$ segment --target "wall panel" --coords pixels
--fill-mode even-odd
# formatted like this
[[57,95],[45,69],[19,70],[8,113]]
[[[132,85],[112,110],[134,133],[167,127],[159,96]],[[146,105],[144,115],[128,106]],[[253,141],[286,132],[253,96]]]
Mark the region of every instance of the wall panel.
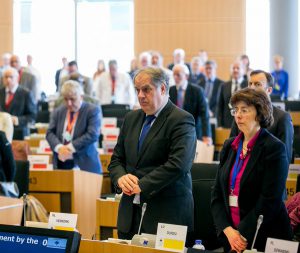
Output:
[[240,54],[245,52],[245,18],[246,7],[245,0],[135,0],[135,51],[136,55],[145,50],[159,50],[164,56],[164,61],[165,65],[172,61],[172,53],[175,48],[183,48],[186,52],[186,60],[190,61],[191,57],[197,54],[200,49],[207,50],[209,57],[216,60],[219,66],[218,73],[220,77],[227,80],[229,76],[229,68],[232,61]]
[[5,52],[12,52],[13,48],[13,0],[1,0],[0,11],[0,33],[1,37],[0,44],[0,55],[1,55]]

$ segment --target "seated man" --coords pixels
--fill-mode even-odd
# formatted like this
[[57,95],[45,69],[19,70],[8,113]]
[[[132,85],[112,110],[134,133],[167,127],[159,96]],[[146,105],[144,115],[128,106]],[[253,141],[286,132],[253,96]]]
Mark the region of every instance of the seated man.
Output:
[[[0,109],[1,111],[9,113],[11,116],[14,127],[14,134],[18,133],[21,140],[25,135],[29,134],[28,124],[33,123],[35,119],[36,115],[36,105],[33,98],[32,94],[27,89],[20,86],[18,82],[19,76],[18,71],[13,68],[7,68],[3,73],[3,79],[4,87],[0,89]],[[16,139],[16,135],[14,135],[14,139]]]
[[78,82],[70,80],[65,82],[62,87],[61,93],[64,98],[65,103],[53,111],[47,133],[46,138],[51,148],[54,152],[53,161],[53,165],[55,169],[72,169],[78,167],[82,170],[100,174],[101,172],[101,166],[99,156],[97,150],[97,143],[99,138],[100,130],[101,114],[100,107],[98,106],[83,102],[83,90],[81,86]]

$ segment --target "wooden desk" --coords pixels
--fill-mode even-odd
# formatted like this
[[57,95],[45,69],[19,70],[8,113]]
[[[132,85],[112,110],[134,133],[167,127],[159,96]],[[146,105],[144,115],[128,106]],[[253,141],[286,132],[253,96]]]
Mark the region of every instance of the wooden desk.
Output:
[[293,124],[293,126],[300,126],[300,112],[289,112],[291,116]]
[[100,157],[101,165],[102,163],[103,176],[102,193],[103,194],[111,193],[111,180],[109,176],[108,166],[111,160],[111,154],[102,154],[98,157]]
[[30,178],[29,189],[30,193],[38,199],[45,207],[49,211],[71,213],[77,213],[78,217],[77,226],[79,231],[83,237],[89,239],[95,234],[96,226],[95,222],[96,218],[96,199],[100,196],[102,181],[102,175],[78,170],[55,170],[51,171],[30,171]]
[[[117,238],[117,219],[118,213],[119,201],[107,200],[98,198],[96,201],[96,225],[97,229],[96,236],[97,239],[106,239],[109,237]],[[107,235],[109,236],[105,236],[105,234]],[[102,238],[105,237],[107,238]]]
[[15,198],[11,198],[0,196],[0,224],[15,225],[21,225],[23,206],[23,201],[19,199]]
[[229,138],[231,129],[223,128],[216,128],[215,131],[215,149],[216,151],[220,151],[222,148],[225,141],[225,140]]
[[90,252],[97,253],[148,253],[167,253],[171,251],[166,251],[150,248],[135,246],[131,245],[127,245],[115,243],[99,241],[83,240],[81,240],[79,251],[79,253],[92,253]]

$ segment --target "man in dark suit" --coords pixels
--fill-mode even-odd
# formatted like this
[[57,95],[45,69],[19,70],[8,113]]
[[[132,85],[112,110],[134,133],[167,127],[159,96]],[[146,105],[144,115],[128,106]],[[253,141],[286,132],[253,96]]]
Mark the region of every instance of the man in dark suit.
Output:
[[39,90],[41,89],[38,86],[37,78],[32,74],[27,71],[26,68],[21,66],[21,62],[18,56],[16,55],[12,55],[12,56],[10,59],[10,63],[13,68],[17,69],[17,70],[19,74],[19,83],[22,87],[27,89],[32,93],[35,103],[37,103],[37,102],[40,97]]
[[205,79],[204,78],[204,74],[200,72],[200,67],[204,65],[203,64],[201,61],[200,57],[193,57],[191,61],[191,69],[189,77],[189,83],[196,85],[200,85],[201,80]]
[[13,68],[9,68],[4,71],[3,76],[4,87],[0,89],[0,106],[2,111],[9,113],[12,117],[14,128],[14,134],[19,133],[23,137],[29,133],[28,124],[33,123],[35,119],[36,115],[36,105],[34,102],[32,95],[29,91],[18,84],[19,75],[17,70]]
[[247,83],[244,79],[243,74],[244,76],[244,69],[241,61],[235,61],[231,66],[231,80],[221,85],[218,99],[217,114],[218,126],[221,127],[227,128],[231,128],[233,122],[233,118],[230,112],[229,102],[232,94],[236,91],[243,88],[247,87]]
[[[274,123],[267,130],[284,143],[286,147],[287,155],[289,162],[291,162],[292,156],[293,140],[294,134],[294,130],[290,114],[274,106],[273,107],[273,113]],[[266,92],[270,96],[273,90],[274,80],[271,74],[262,70],[255,70],[250,73],[249,87],[255,89],[260,89]],[[231,131],[230,136],[232,137],[237,136],[239,132],[236,124],[234,121]]]
[[101,166],[97,149],[98,138],[99,140],[101,114],[100,107],[98,106],[83,102],[83,91],[81,86],[78,82],[70,80],[64,83],[61,92],[66,104],[60,106],[53,112],[48,130],[46,136],[46,138],[51,148],[54,152],[53,162],[54,168],[63,169],[72,169],[78,167],[83,170],[95,173],[101,173]]
[[63,75],[67,75],[67,70],[68,62],[66,57],[63,57],[62,60],[63,66],[62,68],[57,70],[55,74],[55,79],[56,91],[59,91],[60,80],[65,76]]
[[212,60],[209,60],[205,62],[204,71],[204,75],[205,77],[201,79],[199,84],[204,90],[205,97],[207,98],[209,104],[210,112],[210,116],[214,117],[216,115],[217,107],[217,101],[220,87],[223,82],[223,81],[216,77],[216,72],[217,66],[216,62]]
[[83,88],[84,94],[91,96],[92,96],[93,90],[93,83],[92,79],[88,77],[81,74],[80,73],[78,70],[78,66],[76,61],[70,61],[68,64],[68,75],[64,77],[60,80],[60,85],[59,90],[60,90],[65,81],[77,79],[77,81],[81,84]]
[[173,63],[170,63],[168,66],[168,70],[169,68],[172,72],[174,66],[177,64],[185,64],[188,68],[190,72],[190,67],[189,63],[185,63],[185,51],[183,49],[179,48],[178,48],[174,50],[173,55]]
[[156,68],[146,68],[138,71],[134,79],[134,83],[141,109],[133,111],[127,114],[123,125],[108,169],[113,183],[118,193],[123,192],[119,207],[117,227],[119,238],[130,239],[137,233],[141,216],[142,205],[147,202],[147,206],[140,232],[156,234],[158,222],[188,226],[189,233],[193,230],[193,202],[191,178],[190,171],[195,154],[196,136],[194,118],[188,113],[179,109],[168,100],[168,77],[162,69]]
[[209,120],[209,112],[208,105],[205,98],[202,88],[189,83],[188,82],[189,71],[186,65],[180,64],[176,64],[173,69],[173,73],[176,86],[170,87],[170,100],[179,107],[192,114],[195,120],[195,124],[197,136],[198,139],[208,144],[212,144],[211,131]]

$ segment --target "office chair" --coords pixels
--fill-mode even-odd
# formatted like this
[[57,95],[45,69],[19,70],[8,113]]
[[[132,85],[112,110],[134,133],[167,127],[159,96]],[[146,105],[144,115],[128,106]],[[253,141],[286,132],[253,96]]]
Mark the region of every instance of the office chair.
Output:
[[214,163],[193,163],[191,171],[192,179],[192,180],[205,179],[215,179],[218,167],[218,164]]
[[18,186],[20,195],[19,194],[20,198],[24,193],[28,194],[29,190],[29,161],[21,160],[16,160],[16,169],[15,178],[14,180]]

